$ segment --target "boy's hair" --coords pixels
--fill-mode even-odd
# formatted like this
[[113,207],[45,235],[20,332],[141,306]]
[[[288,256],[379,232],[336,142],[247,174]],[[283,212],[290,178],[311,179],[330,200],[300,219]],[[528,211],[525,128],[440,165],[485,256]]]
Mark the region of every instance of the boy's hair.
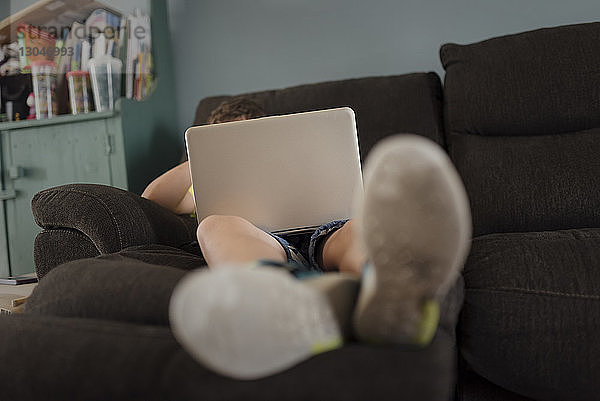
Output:
[[[223,102],[211,112],[207,120],[207,124],[214,124],[242,120],[264,117],[266,114],[263,108],[257,103],[243,96],[239,96],[230,99]],[[181,162],[188,160],[187,152],[184,150],[181,160]]]
[[265,113],[262,107],[248,98],[242,97],[237,97],[223,102],[215,109],[211,113],[207,120],[207,124],[213,124],[233,121],[257,118],[265,116]]

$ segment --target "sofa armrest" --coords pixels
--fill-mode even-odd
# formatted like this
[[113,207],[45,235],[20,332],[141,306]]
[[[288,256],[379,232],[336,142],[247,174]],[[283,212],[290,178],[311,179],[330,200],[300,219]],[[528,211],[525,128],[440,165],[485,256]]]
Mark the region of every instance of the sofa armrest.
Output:
[[70,228],[76,230],[87,236],[101,254],[114,253],[131,246],[151,244],[159,244],[180,247],[195,240],[196,220],[188,216],[176,214],[136,194],[109,186],[94,184],[68,184],[40,191],[32,198],[32,209],[35,221],[38,225],[46,230]]

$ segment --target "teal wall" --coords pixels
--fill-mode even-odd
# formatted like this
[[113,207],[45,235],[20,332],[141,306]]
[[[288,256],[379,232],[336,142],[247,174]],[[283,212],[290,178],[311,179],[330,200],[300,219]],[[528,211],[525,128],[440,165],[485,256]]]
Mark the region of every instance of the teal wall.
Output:
[[2,20],[9,16],[10,14],[10,3],[5,1],[0,1],[0,20]]
[[219,94],[231,94],[327,80],[431,70],[443,74],[438,54],[439,46],[445,42],[469,43],[494,36],[556,25],[600,20],[600,0],[378,0],[169,0],[170,15],[178,99],[178,125],[181,133],[192,122],[195,106],[202,97]]

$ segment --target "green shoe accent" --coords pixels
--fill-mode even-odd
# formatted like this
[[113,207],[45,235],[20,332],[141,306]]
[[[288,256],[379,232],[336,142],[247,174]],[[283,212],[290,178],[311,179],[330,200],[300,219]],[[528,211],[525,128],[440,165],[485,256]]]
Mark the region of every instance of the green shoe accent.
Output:
[[336,349],[342,347],[343,341],[341,337],[339,337],[325,342],[321,342],[314,344],[311,348],[311,354],[315,355]]
[[419,324],[417,336],[413,339],[413,343],[420,346],[427,346],[431,341],[436,331],[438,325],[440,313],[439,303],[433,300],[428,300],[423,304],[422,311],[422,317]]

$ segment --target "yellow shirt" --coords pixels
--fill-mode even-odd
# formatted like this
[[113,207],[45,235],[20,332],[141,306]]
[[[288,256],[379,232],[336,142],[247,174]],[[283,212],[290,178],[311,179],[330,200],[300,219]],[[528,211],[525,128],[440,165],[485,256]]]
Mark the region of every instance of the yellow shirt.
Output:
[[[195,198],[193,189],[193,185],[191,185],[188,190],[188,191],[191,195],[193,199],[194,203],[194,209],[195,207]],[[196,216],[196,215],[195,211],[191,213],[190,216],[195,218]]]

